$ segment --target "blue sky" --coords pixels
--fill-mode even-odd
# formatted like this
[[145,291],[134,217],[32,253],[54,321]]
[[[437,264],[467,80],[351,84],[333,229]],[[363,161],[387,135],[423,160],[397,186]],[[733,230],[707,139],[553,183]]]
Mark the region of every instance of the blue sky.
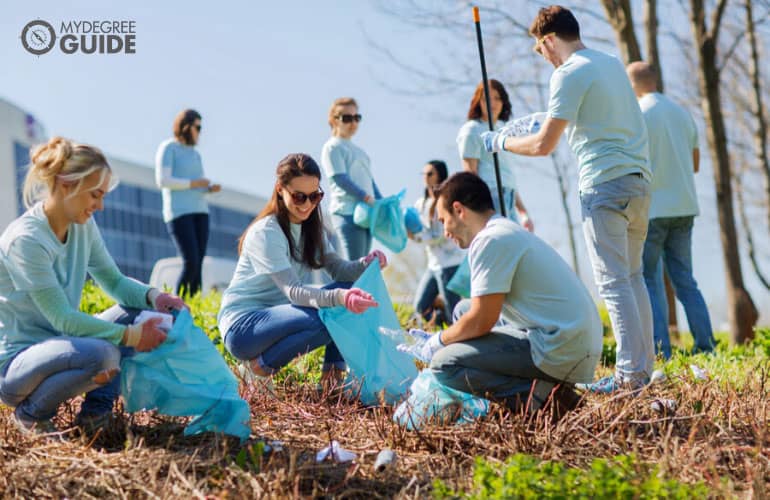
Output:
[[[0,95],[35,115],[45,126],[49,135],[58,134],[99,146],[109,154],[151,165],[158,144],[169,135],[174,114],[186,107],[197,108],[204,117],[200,149],[208,177],[232,188],[265,196],[270,191],[275,163],[289,152],[306,152],[317,158],[330,132],[325,118],[332,99],[345,95],[357,97],[364,120],[354,140],[370,154],[375,177],[385,195],[406,188],[409,203],[420,193],[420,169],[427,159],[446,159],[452,171],[460,168],[454,138],[463,120],[472,91],[428,96],[408,96],[392,92],[386,86],[411,87],[409,74],[394,69],[366,40],[376,40],[413,64],[430,68],[437,50],[453,51],[462,40],[453,40],[434,31],[410,29],[369,2],[351,0],[258,2],[236,1],[202,2],[163,1],[108,2],[92,0],[65,2],[45,1],[5,3],[0,21],[0,58],[4,69],[0,84]],[[36,58],[23,50],[19,38],[23,25],[35,18],[45,19],[58,28],[62,20],[136,20],[136,55],[66,55],[55,51]],[[696,223],[696,273],[719,325],[723,307],[721,262],[710,168],[706,164],[698,182],[704,215]],[[546,162],[529,160],[517,173],[520,189],[540,234],[569,260],[557,189]],[[576,228],[584,280],[591,282],[581,234]],[[751,285],[759,304],[767,303],[767,295]],[[576,192],[570,195],[573,217],[579,215]],[[477,68],[476,59],[456,61],[460,65]],[[459,22],[467,20],[469,33],[473,30],[469,12]],[[463,46],[457,57],[475,53]],[[752,284],[747,265],[743,273]]]

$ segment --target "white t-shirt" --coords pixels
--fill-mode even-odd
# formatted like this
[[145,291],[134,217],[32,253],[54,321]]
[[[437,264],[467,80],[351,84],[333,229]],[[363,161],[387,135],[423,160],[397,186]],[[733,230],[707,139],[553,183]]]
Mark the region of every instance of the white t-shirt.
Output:
[[354,144],[351,140],[333,136],[323,146],[321,157],[321,164],[325,174],[329,180],[331,194],[329,209],[331,213],[336,214],[349,215],[353,214],[356,204],[360,201],[348,193],[334,182],[333,176],[339,174],[347,174],[352,182],[370,196],[374,196],[374,182],[371,170],[369,157],[364,150]]
[[501,315],[511,326],[527,331],[531,346],[532,359],[536,366],[550,376],[571,382],[590,382],[602,351],[602,325],[595,305],[588,291],[573,271],[549,245],[510,220],[495,215],[472,241],[469,250],[469,261],[471,273],[471,297],[502,293],[506,294]]
[[693,165],[693,150],[698,148],[698,132],[691,115],[682,107],[664,95],[656,92],[647,94],[640,99],[639,103],[646,122],[649,136],[650,164],[653,172],[649,218],[691,216],[698,215],[699,210],[695,188]]
[[457,266],[462,262],[465,257],[466,252],[458,246],[451,240],[447,239],[444,235],[444,228],[435,215],[431,218],[430,211],[433,200],[429,198],[422,197],[415,203],[415,207],[420,214],[420,220],[423,226],[423,230],[420,234],[422,241],[425,245],[428,267],[432,271],[440,271],[445,268]]
[[[276,217],[272,215],[260,219],[249,228],[230,284],[223,294],[218,319],[220,332],[224,335],[235,321],[242,315],[250,311],[291,303],[288,298],[275,283],[270,275],[277,272],[292,268],[302,283],[310,283],[312,269],[307,265],[291,257],[289,251],[289,243],[280,226]],[[301,225],[290,223],[290,230],[295,246],[295,251],[300,252]],[[324,235],[324,245],[327,253],[333,248]]]

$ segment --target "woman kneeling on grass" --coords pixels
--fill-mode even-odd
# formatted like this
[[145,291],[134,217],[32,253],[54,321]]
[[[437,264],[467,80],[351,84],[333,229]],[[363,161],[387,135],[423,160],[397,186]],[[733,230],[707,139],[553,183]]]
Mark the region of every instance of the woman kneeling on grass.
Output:
[[[0,400],[14,408],[15,423],[24,432],[50,432],[56,430],[50,422],[60,403],[86,392],[85,398],[75,424],[89,430],[107,423],[119,393],[119,373],[121,357],[136,351],[151,351],[166,339],[166,334],[157,327],[157,318],[130,326],[140,309],[152,308],[165,312],[186,307],[182,300],[124,276],[108,253],[92,214],[103,209],[103,198],[116,183],[106,159],[98,149],[57,137],[31,151],[32,163],[24,184],[24,199],[29,209],[7,227],[0,237]],[[96,318],[79,311],[79,304],[87,273],[111,296],[127,307],[115,306]]]
[[[234,357],[244,361],[247,369],[257,376],[271,376],[297,356],[326,345],[322,382],[333,383],[345,376],[346,363],[319,317],[318,308],[342,306],[355,313],[360,313],[377,304],[369,294],[357,288],[347,289],[372,261],[377,260],[382,268],[387,264],[384,254],[377,250],[355,261],[344,260],[337,255],[325,235],[319,203],[324,194],[320,187],[321,172],[316,162],[306,154],[290,154],[279,163],[276,170],[276,183],[270,201],[242,235],[239,244],[239,258],[233,279],[224,293],[218,319],[225,346]],[[313,269],[323,269],[336,281],[322,288],[310,286]]]

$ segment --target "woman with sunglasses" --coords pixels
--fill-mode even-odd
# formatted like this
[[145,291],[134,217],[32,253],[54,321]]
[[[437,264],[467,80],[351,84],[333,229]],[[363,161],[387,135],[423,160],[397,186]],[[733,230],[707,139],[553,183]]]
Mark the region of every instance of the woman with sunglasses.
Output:
[[352,136],[356,134],[361,118],[355,98],[344,97],[335,100],[329,110],[328,121],[333,136],[323,145],[321,162],[329,181],[331,198],[330,207],[333,225],[338,235],[344,256],[352,261],[368,254],[371,247],[372,239],[368,229],[360,227],[354,223],[353,216],[356,203],[363,202],[372,205],[375,199],[381,198],[380,192],[372,176],[369,156],[351,141]]
[[[376,251],[354,261],[343,260],[334,251],[325,236],[319,203],[325,194],[320,188],[321,172],[316,162],[306,154],[290,154],[281,161],[276,168],[276,181],[271,199],[243,234],[239,243],[239,258],[233,279],[223,295],[218,321],[225,346],[234,357],[245,362],[246,368],[255,375],[263,377],[272,375],[296,357],[326,345],[322,381],[334,381],[343,377],[347,365],[319,317],[318,308],[342,306],[357,314],[377,305],[370,294],[357,288],[346,289],[375,259],[382,268],[388,263],[383,253]],[[335,282],[322,288],[310,286],[312,270],[324,269]]]
[[193,109],[186,109],[179,113],[174,120],[173,129],[174,137],[161,143],[156,154],[156,184],[162,189],[163,219],[183,261],[183,269],[176,286],[177,294],[187,293],[192,296],[201,289],[202,279],[202,263],[206,253],[209,231],[208,205],[205,197],[206,193],[214,193],[221,190],[221,185],[212,183],[204,175],[201,158],[195,147],[198,142],[201,129],[201,115]]
[[[488,117],[483,82],[476,86],[467,115],[468,120],[458,132],[457,142],[463,169],[479,176],[488,186],[491,191],[495,210],[500,213],[500,204],[493,158],[492,154],[487,152],[479,134],[488,131]],[[534,231],[534,226],[518,193],[513,170],[514,154],[498,154],[498,158],[503,195],[507,217],[517,222],[530,231]],[[500,81],[489,79],[491,114],[495,129],[500,129],[512,116],[512,107],[507,93]]]
[[420,215],[420,219],[423,226],[423,232],[412,237],[425,244],[425,250],[427,258],[427,267],[418,285],[414,305],[415,310],[426,322],[434,317],[434,304],[437,297],[441,296],[444,303],[444,310],[434,319],[438,325],[452,323],[452,311],[461,298],[446,288],[446,284],[452,277],[465,257],[465,251],[461,249],[452,241],[445,237],[443,225],[439,221],[433,208],[435,201],[434,189],[448,178],[448,170],[445,162],[438,160],[431,160],[423,168],[422,173],[425,187],[423,196],[414,204]]
[[[140,310],[152,308],[164,312],[185,307],[182,300],[124,276],[108,253],[92,214],[103,209],[104,197],[117,184],[106,159],[97,148],[56,137],[31,151],[31,165],[24,183],[24,199],[29,209],[5,229],[0,237],[0,400],[14,408],[14,421],[22,432],[49,432],[55,430],[51,421],[61,403],[85,392],[85,398],[74,424],[91,430],[108,422],[119,391],[121,357],[137,351],[151,351],[165,340],[167,334],[158,328],[158,318],[135,325],[131,324]],[[97,317],[80,312],[79,305],[87,275],[91,276],[101,288],[125,307],[114,306]]]

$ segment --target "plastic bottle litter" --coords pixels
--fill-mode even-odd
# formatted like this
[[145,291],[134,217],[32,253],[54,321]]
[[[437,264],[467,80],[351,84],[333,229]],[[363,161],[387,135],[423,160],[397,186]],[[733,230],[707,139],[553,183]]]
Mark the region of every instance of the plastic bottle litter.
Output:
[[382,449],[378,454],[373,467],[375,472],[380,473],[394,466],[397,460],[397,456],[395,452],[389,449]]
[[316,456],[316,462],[323,462],[327,457],[331,457],[335,463],[343,463],[355,460],[357,456],[356,453],[352,452],[341,447],[338,441],[334,440],[331,445],[327,446],[318,452]]
[[690,367],[691,370],[695,379],[704,381],[709,379],[708,374],[705,370],[697,366],[698,365],[691,364]]
[[657,399],[652,401],[650,406],[652,410],[659,414],[674,413],[677,408],[677,404],[675,400],[669,399]]
[[665,381],[667,377],[663,371],[664,370],[656,369],[658,370],[654,370],[651,376],[650,381],[651,384],[659,383]]

